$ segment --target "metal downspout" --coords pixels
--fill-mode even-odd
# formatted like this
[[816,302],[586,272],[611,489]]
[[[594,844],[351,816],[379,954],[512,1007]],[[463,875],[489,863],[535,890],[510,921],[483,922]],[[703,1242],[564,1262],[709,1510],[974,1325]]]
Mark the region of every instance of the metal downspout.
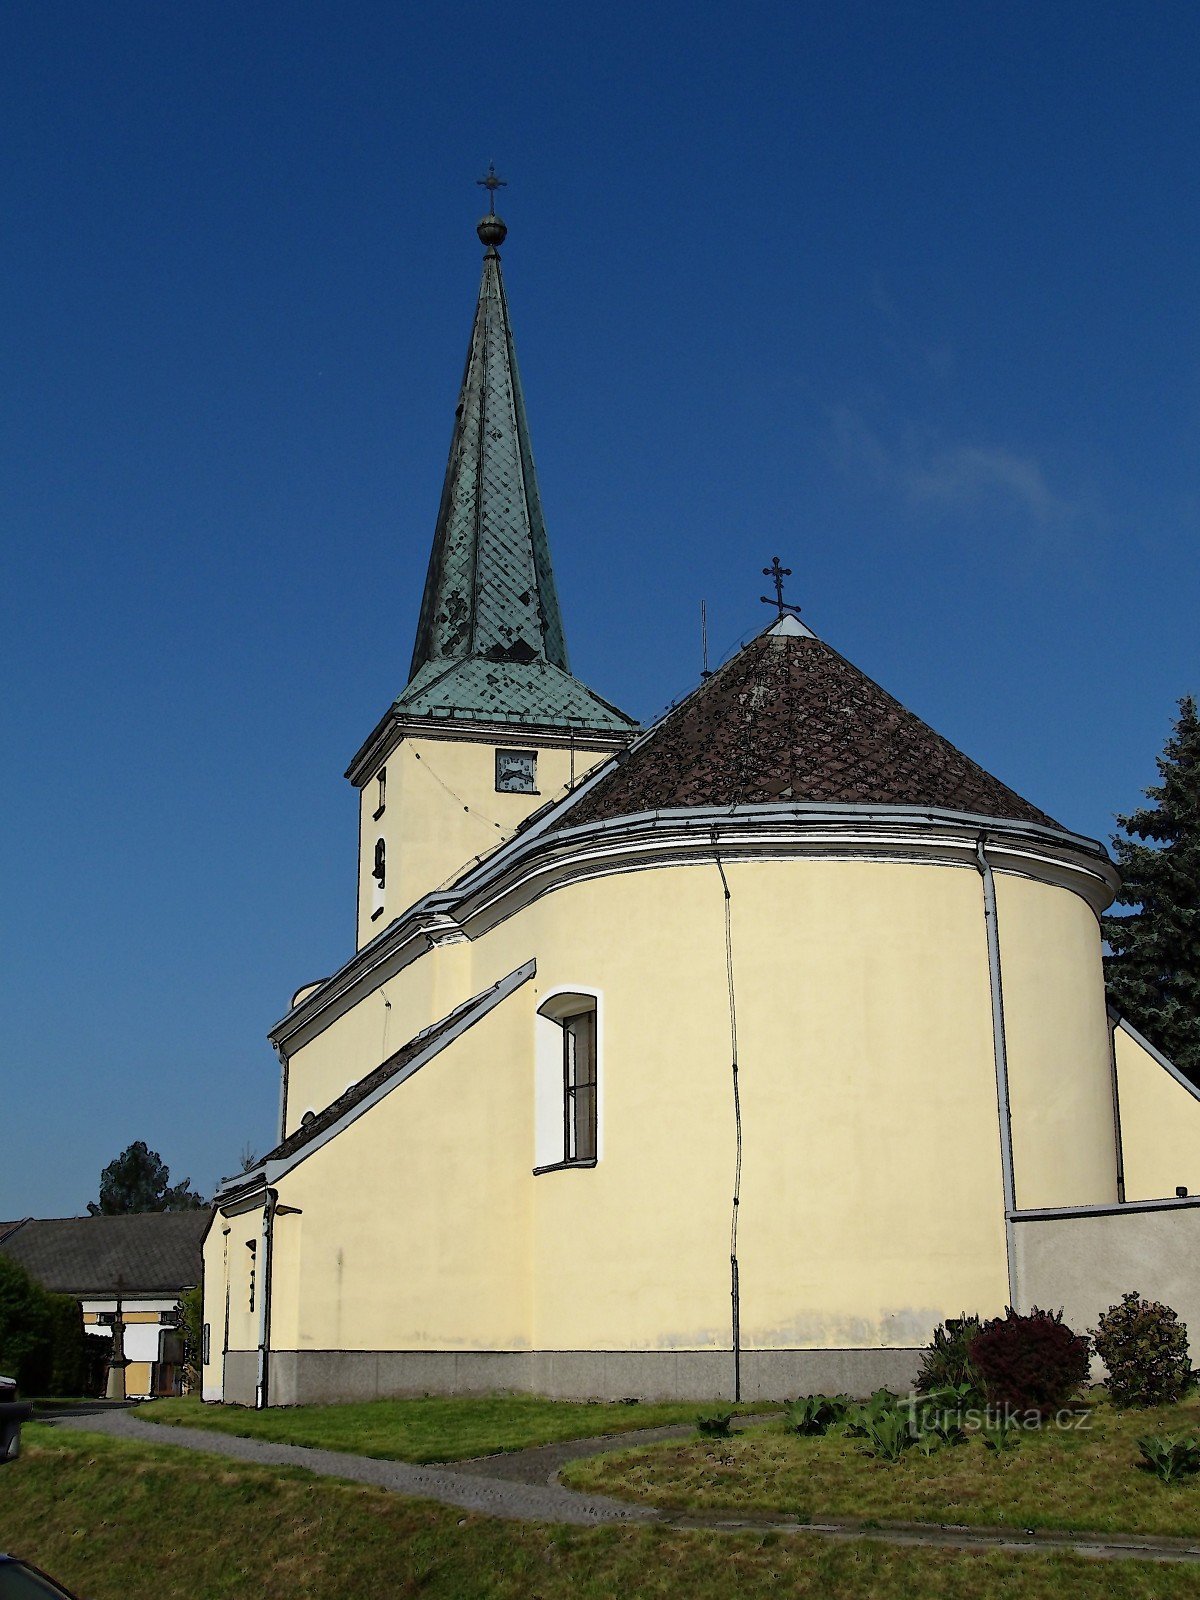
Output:
[[739,1403],[742,1397],[741,1360],[740,1273],[738,1254],[738,1231],[743,1153],[743,1136],[739,1080],[737,1019],[732,944],[731,893],[719,851],[717,829],[713,828],[714,859],[720,875],[724,898],[724,932],[731,1039],[732,1094],[735,1126],[735,1167],[731,1209],[730,1239],[731,1303],[731,1330],[734,1400]]
[[289,1082],[289,1063],[281,1045],[275,1043],[274,1048],[280,1066],[280,1085],[278,1123],[279,1127],[278,1142],[282,1142],[287,1137],[287,1109]]
[[1118,1072],[1115,1041],[1116,1019],[1110,1014],[1108,1018],[1109,1054],[1115,1151],[1115,1170],[1117,1199],[1119,1203],[1125,1203],[1126,1199]]
[[981,834],[976,843],[976,861],[982,880],[992,1013],[994,1055],[1005,1217],[1005,1238],[1009,1304],[1017,1308],[1018,1295],[1013,1230],[1013,1214],[1016,1208],[1011,1116],[998,919],[993,870],[986,854],[986,835]]
[[228,1360],[231,1313],[230,1252],[230,1241],[231,1227],[227,1219],[223,1231],[224,1320],[221,1359],[221,1398],[223,1402],[226,1397],[226,1377]]
[[265,1409],[269,1404],[269,1359],[270,1353],[273,1238],[275,1212],[278,1204],[278,1195],[275,1189],[268,1187],[264,1204],[261,1238],[262,1244],[262,1260],[260,1269],[261,1289],[259,1304],[259,1337],[255,1409]]

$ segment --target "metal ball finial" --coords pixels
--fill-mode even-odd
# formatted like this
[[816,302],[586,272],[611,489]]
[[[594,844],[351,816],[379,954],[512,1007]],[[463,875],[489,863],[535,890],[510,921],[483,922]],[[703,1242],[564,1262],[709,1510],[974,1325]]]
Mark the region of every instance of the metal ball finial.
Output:
[[503,220],[493,212],[480,219],[476,231],[481,242],[490,249],[496,248],[504,242],[508,230]]

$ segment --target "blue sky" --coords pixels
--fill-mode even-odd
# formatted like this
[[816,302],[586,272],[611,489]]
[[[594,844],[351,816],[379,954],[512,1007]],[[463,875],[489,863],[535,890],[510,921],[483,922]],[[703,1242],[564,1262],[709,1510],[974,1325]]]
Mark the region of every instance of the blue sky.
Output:
[[405,678],[479,272],[477,179],[491,157],[507,181],[505,273],[574,667],[598,692],[646,718],[696,682],[702,598],[716,656],[764,623],[762,567],[778,552],[815,630],[983,764],[1075,830],[1102,837],[1150,780],[1179,695],[1197,689],[1200,346],[1197,305],[1200,12],[1186,4],[871,3],[436,6],[268,0],[254,6],[10,2],[0,13],[2,266],[0,726],[6,760],[0,870],[4,986],[0,1216],[80,1212],[112,1155],[141,1137],[204,1190],[273,1137],[278,1074],[264,1035],[299,986],[352,952],[356,813],[342,770]]

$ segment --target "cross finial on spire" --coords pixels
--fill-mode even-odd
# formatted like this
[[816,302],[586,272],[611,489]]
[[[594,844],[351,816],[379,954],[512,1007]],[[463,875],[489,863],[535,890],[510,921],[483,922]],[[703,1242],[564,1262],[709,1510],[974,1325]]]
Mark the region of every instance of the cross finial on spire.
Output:
[[773,557],[772,566],[762,569],[764,575],[773,579],[776,593],[774,598],[764,596],[760,597],[761,603],[776,605],[780,621],[787,612],[799,616],[801,608],[797,605],[786,602],[783,598],[783,578],[792,576],[792,569],[783,567],[777,555]]
[[489,162],[487,176],[476,181],[478,186],[484,187],[488,191],[489,199],[489,212],[477,225],[477,235],[486,248],[485,253],[487,257],[498,257],[498,246],[503,243],[507,235],[507,229],[501,218],[495,214],[495,192],[497,188],[507,186],[505,181],[496,175],[493,163]]
[[483,178],[476,181],[478,186],[484,187],[489,193],[489,213],[495,215],[495,189],[507,186],[506,180],[501,179],[495,172],[494,163],[489,162],[487,175]]

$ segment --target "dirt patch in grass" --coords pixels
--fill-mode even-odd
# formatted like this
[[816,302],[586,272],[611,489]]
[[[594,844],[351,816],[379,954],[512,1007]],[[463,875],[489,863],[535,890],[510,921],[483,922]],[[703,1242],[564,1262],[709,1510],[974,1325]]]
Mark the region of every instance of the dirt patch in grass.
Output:
[[[146,1421],[206,1428],[242,1436],[417,1463],[448,1462],[588,1437],[676,1423],[693,1424],[703,1405],[696,1403],[586,1403],[548,1400],[532,1396],[501,1395],[482,1397],[428,1397],[254,1411],[232,1406],[205,1404],[195,1398],[155,1401],[137,1408],[137,1417]],[[732,1408],[746,1412],[769,1409],[761,1405]],[[715,1403],[706,1409],[722,1409]]]
[[1194,1569],[1127,1562],[1097,1564],[1072,1556],[978,1554],[902,1549],[871,1544],[835,1545],[815,1538],[710,1534],[647,1528],[584,1529],[503,1523],[293,1471],[222,1463],[173,1450],[33,1426],[21,1460],[0,1470],[0,1547],[32,1559],[90,1600],[358,1600],[421,1595],[432,1600],[611,1600],[611,1596],[761,1600],[781,1594],[835,1600],[1080,1600],[1180,1600],[1197,1592]]
[[1200,1433],[1200,1401],[1192,1399],[1179,1405],[1140,1412],[1120,1412],[1103,1400],[1085,1409],[1084,1425],[1023,1433],[1018,1449],[998,1453],[986,1450],[981,1439],[925,1457],[911,1450],[895,1465],[865,1456],[859,1441],[842,1437],[801,1438],[772,1423],[727,1440],[670,1442],[570,1463],[560,1476],[569,1487],[644,1501],[664,1509],[780,1512],[810,1521],[839,1517],[1188,1536],[1200,1534],[1200,1476],[1169,1487],[1138,1468],[1137,1438],[1149,1434]]

